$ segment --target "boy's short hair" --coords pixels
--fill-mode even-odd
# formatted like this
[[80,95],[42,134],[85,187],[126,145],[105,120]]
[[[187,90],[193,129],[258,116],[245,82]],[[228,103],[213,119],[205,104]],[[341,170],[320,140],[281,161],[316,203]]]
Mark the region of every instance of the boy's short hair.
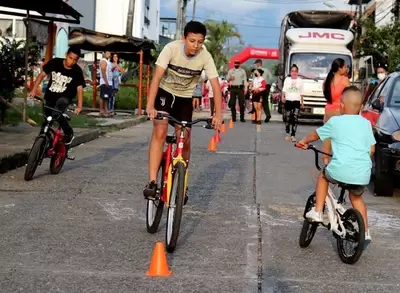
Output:
[[342,92],[342,96],[343,95],[348,92],[357,92],[361,94],[361,90],[357,87],[353,85],[350,86],[346,87],[345,87]]
[[70,46],[67,51],[67,54],[73,53],[79,56],[80,58],[81,52],[81,51],[79,47],[75,46]]
[[184,35],[185,39],[187,37],[189,33],[198,34],[200,34],[206,37],[207,31],[206,27],[203,23],[196,21],[189,21],[186,25],[184,29]]

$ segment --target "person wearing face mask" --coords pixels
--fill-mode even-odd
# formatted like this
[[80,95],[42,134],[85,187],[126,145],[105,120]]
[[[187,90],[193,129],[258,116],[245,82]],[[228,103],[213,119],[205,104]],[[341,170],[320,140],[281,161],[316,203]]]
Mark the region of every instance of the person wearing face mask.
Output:
[[368,99],[370,95],[377,86],[387,77],[388,73],[388,66],[386,62],[382,61],[377,64],[376,69],[377,75],[377,79],[372,79],[374,80],[370,81],[368,86],[365,91],[364,96],[364,105]]
[[252,91],[252,99],[254,107],[255,113],[255,119],[252,121],[256,124],[261,124],[262,106],[263,99],[264,97],[264,93],[266,90],[266,82],[264,78],[262,76],[264,72],[260,69],[256,69],[254,72],[254,75]]
[[302,79],[298,77],[298,73],[299,69],[295,63],[291,67],[290,76],[285,79],[282,91],[283,96],[282,101],[284,105],[286,113],[285,125],[286,135],[285,139],[296,143],[296,137],[295,137],[297,129],[298,119],[300,108],[304,107],[302,94],[303,92],[303,83]]
[[[264,122],[267,123],[270,121],[271,117],[269,102],[268,95],[269,94],[267,91],[263,91],[262,106],[263,109],[266,116]],[[262,66],[262,61],[261,59],[257,59],[254,64],[256,65],[256,69],[261,69],[263,72],[262,76],[266,83],[272,79],[272,76],[269,70],[266,68]]]
[[240,121],[245,122],[244,116],[245,112],[245,95],[247,91],[247,75],[244,69],[240,68],[240,60],[235,60],[234,64],[234,68],[229,70],[227,75],[227,79],[231,82],[230,91],[230,95],[229,106],[231,110],[232,117],[232,121],[236,123],[236,100],[240,101],[239,102],[240,112]]

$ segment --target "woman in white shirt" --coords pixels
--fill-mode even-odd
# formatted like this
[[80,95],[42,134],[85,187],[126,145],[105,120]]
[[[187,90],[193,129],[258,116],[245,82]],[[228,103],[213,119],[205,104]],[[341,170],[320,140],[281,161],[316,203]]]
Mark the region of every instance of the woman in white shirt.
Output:
[[303,95],[303,83],[302,79],[298,77],[298,69],[297,65],[293,64],[291,68],[290,76],[285,79],[282,91],[283,94],[282,101],[284,105],[286,113],[285,125],[286,131],[286,140],[290,140],[293,142],[297,142],[295,137],[297,128],[298,120],[300,109],[304,107],[302,93]]
[[[210,103],[210,108],[211,116],[214,116],[215,108],[214,99],[214,95],[213,90],[211,85],[210,80],[207,80],[206,85],[206,87],[208,91],[208,95]],[[222,80],[219,76],[218,78],[221,89],[221,94],[222,92]]]
[[253,80],[252,93],[252,101],[254,105],[255,112],[255,116],[254,123],[259,124],[261,124],[262,106],[262,99],[263,93],[266,89],[266,82],[262,75],[264,72],[262,69],[258,68],[259,69],[255,69],[254,73],[255,77]]

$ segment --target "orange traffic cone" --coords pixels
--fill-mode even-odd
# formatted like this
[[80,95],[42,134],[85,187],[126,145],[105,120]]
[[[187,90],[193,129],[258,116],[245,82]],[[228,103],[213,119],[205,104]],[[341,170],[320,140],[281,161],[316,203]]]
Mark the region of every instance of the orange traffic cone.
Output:
[[217,150],[216,145],[215,139],[213,136],[210,140],[208,148],[209,151],[215,151]]
[[234,128],[234,123],[231,119],[230,121],[229,126],[230,129]]
[[225,123],[222,123],[220,131],[222,133],[226,133],[226,127]]
[[156,242],[150,264],[149,269],[146,274],[148,276],[158,276],[163,277],[172,275],[172,271],[169,269],[166,256],[163,242]]
[[220,135],[218,130],[217,129],[215,136],[215,141],[216,143],[220,143],[221,140]]

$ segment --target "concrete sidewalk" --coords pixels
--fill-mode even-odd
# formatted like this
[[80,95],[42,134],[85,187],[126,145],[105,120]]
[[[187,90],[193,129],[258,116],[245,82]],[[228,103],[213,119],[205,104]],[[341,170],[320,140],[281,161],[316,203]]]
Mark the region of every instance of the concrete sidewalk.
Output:
[[[39,131],[39,127],[33,127],[28,124],[22,124],[15,126],[5,126],[0,129],[0,174],[4,173],[22,166],[26,164],[30,149]],[[86,142],[96,139],[110,131],[123,129],[147,121],[147,116],[135,116],[119,115],[114,118],[101,118],[99,125],[95,128],[74,128],[75,138],[72,144],[73,147]],[[94,116],[99,113],[94,113],[89,116]]]

